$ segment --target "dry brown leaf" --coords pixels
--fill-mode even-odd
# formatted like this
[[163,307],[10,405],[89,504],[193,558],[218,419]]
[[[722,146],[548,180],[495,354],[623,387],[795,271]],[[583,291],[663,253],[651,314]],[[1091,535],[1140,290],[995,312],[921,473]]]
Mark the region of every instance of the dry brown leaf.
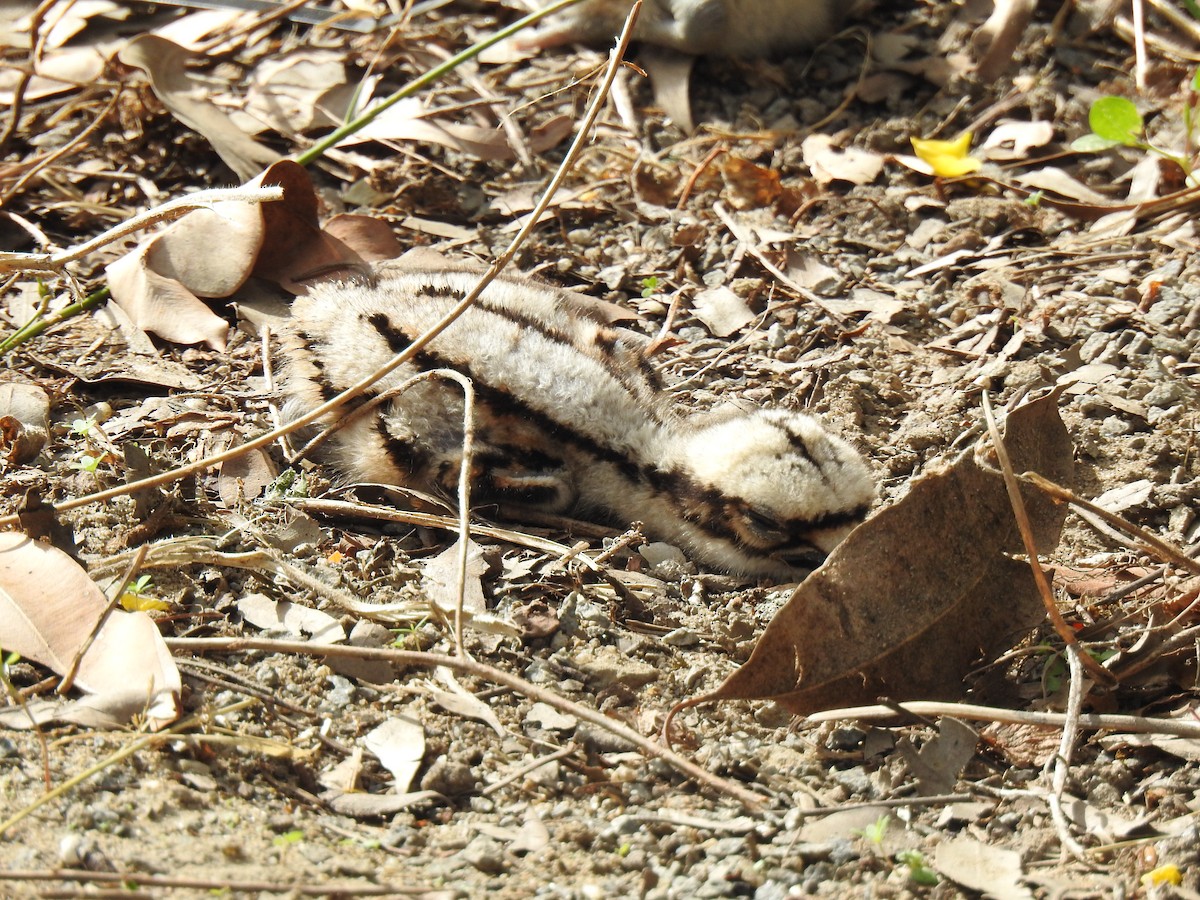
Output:
[[396,237],[395,233],[387,223],[375,217],[356,214],[337,214],[325,223],[324,232],[347,247],[363,260],[369,262],[375,262],[397,258],[404,252],[403,246]]
[[258,499],[266,487],[274,481],[278,473],[276,467],[268,454],[260,449],[239,456],[222,464],[220,468],[217,481],[218,493],[222,504],[227,508],[231,508],[244,501]]
[[[1008,647],[1045,615],[1027,562],[1008,556],[1023,550],[1000,474],[982,469],[970,449],[954,461],[918,479],[904,498],[868,519],[839,546],[822,567],[802,583],[759,640],[749,661],[705,700],[772,698],[799,716],[831,707],[871,703],[884,696],[894,700],[960,697],[965,676],[977,663]],[[1061,484],[1071,481],[1073,448],[1057,410],[1056,393],[1016,408],[1007,418],[1004,439],[1016,471],[1034,470]],[[1035,490],[1023,490],[1039,551],[1050,554],[1056,546],[1066,511]]]
[[106,268],[113,298],[136,326],[173,342],[188,344],[203,342],[217,350],[224,350],[229,325],[202,302],[201,297],[228,297],[247,279],[263,241],[263,216],[257,204],[241,202],[221,202],[182,217]]
[[269,56],[262,59],[251,74],[247,87],[244,111],[233,114],[233,121],[246,132],[253,133],[270,128],[283,135],[294,135],[316,128],[341,126],[360,87],[347,84],[345,76],[345,56],[343,52],[317,49],[301,49],[279,56]]
[[733,155],[729,155],[723,158],[721,170],[725,183],[724,196],[735,209],[742,210],[770,207],[783,193],[779,173],[771,169]]
[[[0,643],[4,649],[40,663],[61,675],[66,674],[108,606],[105,596],[76,562],[63,552],[16,533],[0,534]],[[82,691],[103,696],[128,696],[133,692],[141,699],[135,711],[145,712],[152,728],[161,727],[177,718],[181,680],[176,666],[154,623],[146,614],[112,610],[81,660],[73,683]]]
[[692,314],[703,323],[714,336],[727,337],[753,321],[755,316],[744,299],[725,285],[699,292],[692,300]]
[[902,737],[896,746],[918,783],[918,793],[925,795],[947,794],[952,791],[967,763],[973,758],[979,737],[977,732],[965,723],[952,717],[943,717],[939,723],[939,733],[928,741],[918,750],[907,737]]
[[0,459],[9,465],[22,465],[35,459],[48,439],[49,423],[49,397],[40,387],[31,384],[17,383],[0,383]]
[[185,66],[196,56],[190,51],[158,34],[144,34],[130,41],[117,55],[122,63],[145,71],[155,94],[177,120],[206,138],[223,161],[244,181],[254,177],[265,167],[280,159],[280,154],[258,143],[234,124],[212,101],[210,86],[190,73]]
[[1033,900],[1033,892],[1021,883],[1023,872],[1020,854],[1013,850],[984,843],[964,835],[949,838],[934,848],[930,863],[940,874],[961,885],[995,900]]
[[336,644],[346,641],[346,633],[339,620],[325,612],[288,601],[278,601],[261,594],[250,594],[238,599],[237,610],[247,622],[272,633],[282,633],[317,644]]
[[[283,160],[273,165],[251,184],[261,186],[282,186],[285,198],[280,202],[260,205],[264,231],[264,241],[253,266],[253,274],[279,284],[293,293],[303,293],[306,289],[304,279],[362,268],[365,259],[334,234],[322,230],[319,223],[317,198],[307,171],[295,161]],[[346,230],[357,239],[368,230],[361,225]],[[368,243],[372,254],[379,245],[377,232]]]

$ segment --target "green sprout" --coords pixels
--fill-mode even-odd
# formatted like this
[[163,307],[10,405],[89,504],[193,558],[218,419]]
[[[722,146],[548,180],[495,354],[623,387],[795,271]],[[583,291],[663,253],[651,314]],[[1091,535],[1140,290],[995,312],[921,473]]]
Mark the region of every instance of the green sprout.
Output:
[[81,454],[79,458],[71,463],[71,467],[83,472],[87,472],[93,475],[97,473],[102,457],[95,457],[88,454]]
[[909,877],[914,883],[924,886],[932,886],[938,884],[940,879],[936,872],[929,866],[920,852],[915,850],[907,850],[897,853],[896,860],[907,867],[909,871]]
[[887,814],[882,814],[872,823],[861,829],[856,829],[854,833],[862,837],[877,848],[881,846],[885,835],[889,826],[891,819]]
[[647,276],[640,281],[642,286],[641,297],[644,299],[648,299],[658,292],[659,286],[659,279],[655,276]]
[[76,418],[71,421],[70,425],[71,433],[77,437],[86,438],[96,426],[96,418]]

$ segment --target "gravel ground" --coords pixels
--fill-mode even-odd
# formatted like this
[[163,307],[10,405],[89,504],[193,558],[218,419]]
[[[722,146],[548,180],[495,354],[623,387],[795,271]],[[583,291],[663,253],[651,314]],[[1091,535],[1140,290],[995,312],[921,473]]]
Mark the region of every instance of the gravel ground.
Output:
[[[981,17],[957,4],[880,4],[864,23],[879,54],[904,42],[911,65],[876,65],[854,97],[864,60],[861,35],[841,38],[808,58],[761,63],[700,60],[691,97],[700,132],[689,138],[660,116],[645,82],[626,73],[637,131],[610,105],[569,185],[579,190],[520,252],[517,267],[637,313],[628,326],[654,337],[678,298],[672,344],[656,358],[684,408],[773,403],[817,412],[870,455],[887,505],[935,461],[956,453],[980,432],[982,389],[997,402],[1068,383],[1059,406],[1076,448],[1076,490],[1086,498],[1134,484],[1121,514],[1169,542],[1194,548],[1199,537],[1200,281],[1188,206],[1148,211],[1129,228],[1099,229],[1082,203],[1028,202],[1010,185],[1053,164],[1117,204],[1140,154],[1126,149],[1088,157],[1063,152],[1085,130],[1091,99],[1130,91],[1131,50],[1083,3],[1055,31],[1055,8],[1038,12],[1005,76],[983,84],[951,63]],[[201,717],[188,733],[148,745],[53,799],[4,835],[0,859],[10,872],[70,869],[164,879],[121,896],[181,896],[223,884],[238,894],[548,897],[1069,897],[1196,896],[1200,889],[1197,741],[1084,731],[1065,775],[1064,817],[1083,859],[1066,850],[1049,801],[1059,731],[979,722],[959,763],[937,762],[951,740],[948,720],[808,723],[769,701],[712,704],[682,711],[673,722],[673,745],[707,770],[767,796],[763,811],[696,784],[597,725],[476,677],[457,678],[482,704],[454,700],[429,669],[370,671],[298,653],[178,651],[187,714]],[[673,704],[714,689],[743,662],[792,589],[704,572],[664,547],[616,553],[609,581],[512,542],[482,538],[486,603],[497,621],[524,623],[520,638],[470,629],[465,644],[473,657],[652,736]],[[226,353],[159,343],[165,363],[198,379],[184,391],[124,379],[130,356],[102,317],[72,320],[17,350],[8,371],[49,389],[57,426],[37,461],[0,474],[5,513],[34,485],[55,501],[125,480],[120,454],[91,474],[76,465],[87,441],[69,423],[95,416],[108,442],[145,444],[157,469],[189,460],[269,427],[270,398],[257,334],[243,322]],[[372,602],[426,604],[421,567],[448,545],[444,532],[409,525],[301,516],[277,500],[230,498],[212,470],[178,484],[150,522],[125,499],[68,514],[89,566],[140,542],[231,532],[225,551],[283,545],[287,561]],[[387,156],[376,145],[363,209],[347,196],[349,157],[312,172],[329,213],[345,208],[385,218],[403,241],[487,261],[512,235],[506,208],[556,165],[562,146],[523,166],[412,143]],[[1114,593],[1158,561],[1072,515],[1053,558],[1063,614],[1098,647],[1126,647],[1185,608],[1197,589],[1176,571],[1125,597]],[[159,623],[167,637],[276,636],[248,622],[242,602],[253,593],[323,607],[366,644],[450,653],[449,629],[427,616],[385,633],[282,579],[208,561],[153,570],[153,593],[171,604]],[[1003,116],[1052,125],[1051,141],[977,180],[940,184],[893,161],[861,184],[814,178],[810,125],[839,147],[903,155],[912,135],[992,130]],[[205,142],[173,120],[133,73],[122,116],[104,125],[71,157],[78,172],[134,171],[164,195],[231,179]],[[112,754],[131,736],[69,727],[0,734],[0,790],[9,811]],[[578,48],[480,73],[523,128],[580,109],[589,91],[571,81],[603,60]],[[62,182],[35,182],[10,207],[68,245],[109,224],[81,199],[120,211],[150,205],[131,181],[86,174],[65,207]],[[1065,698],[1061,642],[1047,625],[993,670],[990,700],[1020,711],[1062,710]],[[1089,693],[1087,711],[1164,716],[1196,706],[1195,640],[1119,686]],[[366,734],[392,718],[422,726],[410,799],[374,815],[328,793],[335,782],[386,796],[393,778],[369,751],[354,763]],[[1144,106],[1164,134],[1179,115],[1187,68],[1155,58]],[[441,44],[458,46],[502,11],[447,8],[423,20]],[[34,103],[9,158],[31,152],[52,108]],[[727,332],[702,297],[734,297],[750,317]],[[354,66],[369,58],[379,38],[324,37]],[[426,58],[406,45],[385,54],[398,84]],[[0,893],[68,897],[48,880],[6,882]],[[10,668],[17,687],[33,686],[47,673],[25,662]],[[1146,887],[1144,875],[1176,865],[1181,884]],[[505,525],[570,545],[563,528]],[[311,496],[330,484],[319,467],[305,475]]]

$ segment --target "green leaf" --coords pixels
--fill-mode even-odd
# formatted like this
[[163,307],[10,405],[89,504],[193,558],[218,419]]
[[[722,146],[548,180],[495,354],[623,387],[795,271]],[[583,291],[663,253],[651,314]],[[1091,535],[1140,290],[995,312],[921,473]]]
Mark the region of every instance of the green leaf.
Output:
[[1193,76],[1191,84],[1191,89],[1196,92],[1200,92],[1200,69],[1197,69]]
[[1092,104],[1089,113],[1089,124],[1094,134],[1106,139],[1131,146],[1137,146],[1144,127],[1144,121],[1133,102],[1125,98],[1108,96],[1101,98]]

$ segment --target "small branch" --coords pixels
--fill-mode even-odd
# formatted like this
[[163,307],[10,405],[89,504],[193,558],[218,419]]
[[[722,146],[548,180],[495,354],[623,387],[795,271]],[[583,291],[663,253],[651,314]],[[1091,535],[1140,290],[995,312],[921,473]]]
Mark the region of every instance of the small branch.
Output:
[[385,661],[400,666],[435,668],[441,666],[503,686],[595,725],[626,740],[647,755],[662,759],[682,774],[710,789],[733,798],[750,810],[762,811],[768,799],[708,771],[685,757],[645,737],[634,729],[598,711],[566,699],[545,688],[531,683],[515,675],[468,658],[416,651],[314,644],[300,641],[280,641],[250,638],[178,638],[165,641],[171,650],[237,652],[255,650],[278,653]]
[[[982,406],[993,448],[998,460],[1001,472],[1031,569],[1034,580],[1049,618],[1059,636],[1069,650],[1078,646],[1077,637],[1058,609],[1050,584],[1040,564],[1038,551],[1018,481],[992,412],[989,393],[985,390],[982,395]],[[1114,676],[1085,652],[1081,659],[1090,676],[1099,684],[1110,685],[1115,683]]]
[[[895,707],[879,705],[834,709],[811,714],[804,721],[810,724],[842,720],[857,720],[872,721],[894,719],[902,713],[926,717],[949,716],[964,719],[1059,729],[1067,725],[1067,717],[1060,713],[1019,711],[987,706],[931,701],[898,702]],[[1078,717],[1077,725],[1080,729],[1177,736],[1189,738],[1200,738],[1200,721],[1188,721],[1110,714],[1083,714]]]

